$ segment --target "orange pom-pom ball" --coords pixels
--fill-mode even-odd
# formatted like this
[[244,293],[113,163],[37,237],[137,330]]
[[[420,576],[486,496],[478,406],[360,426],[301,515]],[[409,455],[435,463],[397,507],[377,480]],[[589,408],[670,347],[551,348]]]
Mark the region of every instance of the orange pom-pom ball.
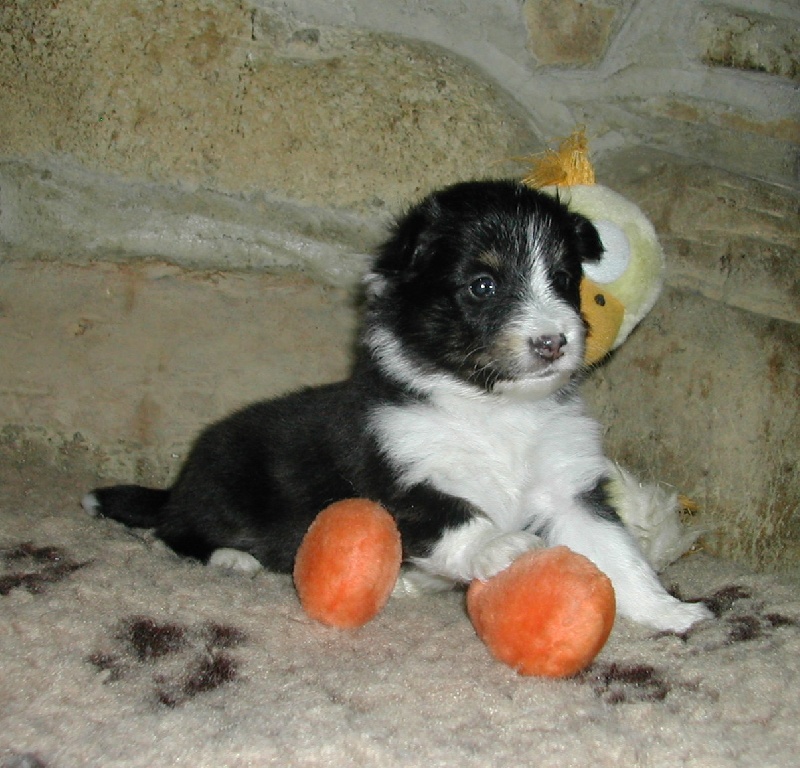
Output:
[[294,580],[301,604],[309,616],[327,625],[342,628],[355,628],[367,623],[383,609],[398,578],[402,555],[400,535],[393,518],[381,505],[365,499],[347,499],[332,504],[319,514],[308,530],[297,553],[294,569]]
[[524,675],[568,677],[587,667],[604,646],[613,626],[616,609],[614,590],[609,579],[586,558],[562,546],[550,549],[534,550],[520,557],[508,568],[485,582],[476,580],[470,585],[467,595],[468,612],[478,634],[495,657]]

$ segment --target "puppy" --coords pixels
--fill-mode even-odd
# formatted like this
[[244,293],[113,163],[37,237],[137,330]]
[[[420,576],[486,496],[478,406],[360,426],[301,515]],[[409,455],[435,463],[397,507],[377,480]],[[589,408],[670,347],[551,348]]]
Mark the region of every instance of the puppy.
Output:
[[248,406],[202,431],[169,491],[126,485],[94,490],[82,501],[88,512],[150,529],[178,553],[227,567],[291,572],[297,548],[315,516],[332,501],[363,496],[380,502],[393,514],[400,529],[408,571],[397,590],[413,591],[490,578],[531,547],[565,545],[591,559],[613,582],[620,614],[657,629],[681,631],[709,615],[703,605],[683,603],[666,593],[617,514],[606,487],[613,466],[602,452],[600,426],[587,415],[573,383],[583,364],[585,329],[578,300],[583,263],[600,259],[603,247],[593,224],[554,199],[513,181],[461,183],[430,195],[398,222],[365,279],[366,306],[353,373],[349,379]]

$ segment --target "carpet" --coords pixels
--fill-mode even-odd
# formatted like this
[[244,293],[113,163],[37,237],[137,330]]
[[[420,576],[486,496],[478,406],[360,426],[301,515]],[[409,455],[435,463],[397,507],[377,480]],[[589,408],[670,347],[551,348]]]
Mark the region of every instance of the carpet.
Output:
[[220,572],[177,557],[149,535],[85,516],[77,501],[95,477],[5,451],[0,466],[0,762],[2,768],[71,768],[75,766],[269,766],[470,767],[515,766],[698,766],[796,766],[800,749],[800,600],[795,582],[753,572],[702,553],[687,556],[662,574],[665,583],[686,598],[706,600],[718,617],[681,636],[654,632],[618,619],[608,644],[588,670],[568,680],[525,679],[491,658],[465,615],[463,592],[393,600],[377,619],[357,631],[333,630],[314,623],[302,613],[289,577],[260,573],[253,576]]

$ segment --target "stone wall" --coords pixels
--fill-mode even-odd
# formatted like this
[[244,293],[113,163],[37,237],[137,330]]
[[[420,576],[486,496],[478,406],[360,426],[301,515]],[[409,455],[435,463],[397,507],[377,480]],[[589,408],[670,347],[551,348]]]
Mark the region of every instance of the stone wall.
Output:
[[789,0],[528,0],[489,0],[454,3],[449,0],[401,0],[392,3],[367,0],[290,0],[279,3],[261,0],[261,6],[286,8],[303,23],[355,25],[381,32],[390,31],[443,46],[487,73],[522,106],[539,137],[546,139],[567,135],[577,123],[587,125],[598,157],[638,144],[777,183],[796,187],[800,178],[797,149],[800,138],[797,87],[800,76],[800,7]]
[[583,124],[589,134],[600,181],[637,201],[652,218],[669,254],[668,289],[641,329],[586,386],[605,424],[611,453],[644,476],[676,485],[699,502],[710,548],[760,566],[781,567],[800,554],[799,500],[800,240],[799,6],[788,0],[463,0],[194,0],[176,4],[155,0],[11,0],[0,7],[0,330],[0,424],[5,443],[80,454],[109,476],[165,479],[199,425],[248,399],[344,375],[355,316],[352,293],[367,257],[394,212],[433,187],[463,178],[521,174],[525,157]]
[[695,500],[703,511],[697,522],[707,527],[706,546],[766,568],[800,562],[800,248],[798,197],[761,182],[640,149],[617,154],[612,165],[597,170],[616,190],[639,202],[656,226],[668,257],[667,288],[648,318],[587,387],[603,422],[608,426],[607,443],[613,456],[645,477],[667,481]]

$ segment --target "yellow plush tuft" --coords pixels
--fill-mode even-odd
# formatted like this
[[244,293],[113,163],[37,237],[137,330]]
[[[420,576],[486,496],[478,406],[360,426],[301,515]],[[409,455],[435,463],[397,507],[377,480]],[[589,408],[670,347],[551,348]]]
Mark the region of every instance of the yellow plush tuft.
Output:
[[555,185],[559,186],[590,185],[595,183],[594,170],[588,156],[588,142],[583,129],[579,129],[560,143],[558,150],[549,150],[529,158],[531,165],[530,171],[523,179],[523,183],[535,188]]

